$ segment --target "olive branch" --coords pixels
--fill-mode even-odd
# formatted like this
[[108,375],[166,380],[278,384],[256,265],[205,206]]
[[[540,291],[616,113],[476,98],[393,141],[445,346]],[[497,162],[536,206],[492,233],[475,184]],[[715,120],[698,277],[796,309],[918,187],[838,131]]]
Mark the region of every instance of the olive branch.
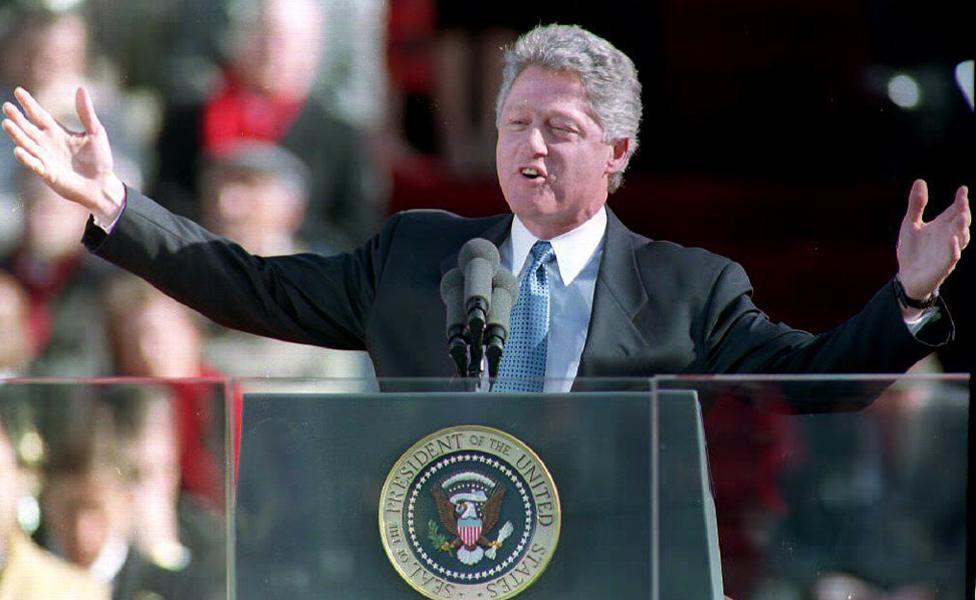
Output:
[[453,548],[447,544],[448,540],[441,532],[436,522],[432,519],[428,521],[428,538],[435,548],[453,555]]

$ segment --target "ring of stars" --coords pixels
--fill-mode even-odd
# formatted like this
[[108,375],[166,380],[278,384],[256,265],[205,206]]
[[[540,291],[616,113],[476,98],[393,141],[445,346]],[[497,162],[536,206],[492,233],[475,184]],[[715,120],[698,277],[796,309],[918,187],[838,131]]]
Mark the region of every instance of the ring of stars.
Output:
[[[532,530],[533,512],[529,491],[518,476],[516,471],[497,459],[477,453],[464,453],[444,458],[429,466],[415,482],[408,503],[406,518],[407,529],[414,550],[428,567],[444,576],[457,580],[474,582],[503,573],[509,566],[513,565],[528,545]],[[509,479],[520,494],[525,512],[525,519],[522,536],[514,551],[501,562],[488,569],[473,573],[463,573],[446,568],[430,556],[421,545],[415,530],[414,511],[417,499],[425,484],[434,478],[436,474],[447,466],[465,462],[480,463],[492,467]]]

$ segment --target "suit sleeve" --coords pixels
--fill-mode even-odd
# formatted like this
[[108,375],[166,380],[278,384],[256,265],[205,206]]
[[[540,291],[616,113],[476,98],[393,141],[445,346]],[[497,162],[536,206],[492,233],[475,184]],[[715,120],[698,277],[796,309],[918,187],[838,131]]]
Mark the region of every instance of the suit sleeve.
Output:
[[302,254],[274,257],[255,257],[233,242],[215,235],[192,221],[175,215],[133,190],[127,189],[126,208],[116,226],[108,236],[90,221],[82,241],[90,251],[114,264],[143,278],[168,295],[222,325],[256,334],[294,342],[344,349],[363,350],[366,328],[379,279],[398,220],[394,216],[381,233],[352,253],[327,257],[315,254]]
[[815,374],[838,373],[885,373],[902,372],[952,337],[952,324],[945,305],[940,305],[938,315],[914,336],[905,324],[890,282],[881,288],[858,314],[830,331],[817,335],[790,328],[782,323],[774,324],[754,305],[751,298],[752,288],[745,271],[737,263],[729,263],[718,275],[713,284],[706,311],[707,317],[703,342],[707,353],[707,370],[718,373],[794,373]]

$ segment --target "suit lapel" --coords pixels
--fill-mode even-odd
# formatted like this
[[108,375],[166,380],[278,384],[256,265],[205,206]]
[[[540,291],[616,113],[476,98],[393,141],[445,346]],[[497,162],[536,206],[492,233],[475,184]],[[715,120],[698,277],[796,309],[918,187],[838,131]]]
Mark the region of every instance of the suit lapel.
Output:
[[629,368],[641,355],[645,355],[650,344],[639,326],[646,318],[648,298],[640,273],[634,251],[633,235],[608,208],[608,220],[605,246],[597,279],[587,337],[577,373],[577,377],[596,376],[624,376],[635,373]]

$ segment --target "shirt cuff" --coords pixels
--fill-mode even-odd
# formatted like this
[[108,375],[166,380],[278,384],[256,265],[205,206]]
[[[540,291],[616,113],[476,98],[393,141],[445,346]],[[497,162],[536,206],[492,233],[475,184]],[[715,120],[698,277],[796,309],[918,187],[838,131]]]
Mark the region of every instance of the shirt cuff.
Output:
[[117,211],[114,215],[109,215],[111,218],[110,222],[105,223],[96,215],[92,212],[92,217],[93,223],[107,234],[111,233],[121,218],[126,206],[126,198],[123,198],[123,200]]
[[912,319],[903,319],[910,332],[913,336],[917,336],[918,332],[921,330],[932,320],[939,314],[939,307],[935,306],[923,310],[920,315]]

